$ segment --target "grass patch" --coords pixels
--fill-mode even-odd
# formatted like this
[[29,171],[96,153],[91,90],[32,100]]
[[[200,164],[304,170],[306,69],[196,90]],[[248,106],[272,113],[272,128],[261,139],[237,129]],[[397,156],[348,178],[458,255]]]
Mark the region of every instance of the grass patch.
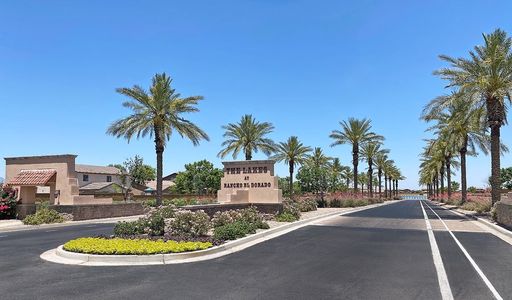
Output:
[[138,239],[132,239],[112,238],[114,239],[96,238],[89,237],[87,238],[80,238],[69,241],[63,246],[64,250],[72,252],[89,254],[112,255],[144,255],[157,254],[176,253],[200,250],[203,250],[211,247],[213,243],[207,242],[183,242],[156,240]]

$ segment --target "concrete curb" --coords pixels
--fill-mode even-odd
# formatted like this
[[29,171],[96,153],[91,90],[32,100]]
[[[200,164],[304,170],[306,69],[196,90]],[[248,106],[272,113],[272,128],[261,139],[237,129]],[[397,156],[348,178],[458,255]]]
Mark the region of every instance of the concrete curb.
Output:
[[455,206],[453,206],[447,207],[447,205],[443,203],[442,204],[435,202],[433,203],[435,203],[440,207],[446,210],[447,210],[451,211],[460,216],[462,216],[468,219],[474,220],[478,222],[511,238],[512,238],[512,232],[504,228],[485,219],[479,217],[474,214],[468,213],[461,211]]
[[208,249],[190,252],[166,254],[144,255],[99,255],[76,253],[65,251],[62,244],[55,249],[48,250],[39,256],[44,260],[56,263],[65,264],[89,266],[115,266],[152,265],[173,264],[194,262],[207,260],[227,255],[232,253],[237,252],[262,242],[279,236],[308,225],[314,222],[348,214],[398,202],[403,200],[394,200],[352,209],[340,212],[334,212],[286,224],[250,235],[243,238],[225,243]]

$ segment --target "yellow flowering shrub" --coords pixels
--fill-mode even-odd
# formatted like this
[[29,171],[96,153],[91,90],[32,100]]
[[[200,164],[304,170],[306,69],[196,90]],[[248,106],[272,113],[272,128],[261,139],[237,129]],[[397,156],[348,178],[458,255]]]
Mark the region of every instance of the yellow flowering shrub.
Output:
[[212,243],[208,242],[187,242],[183,241],[179,242],[173,241],[154,240],[142,239],[129,239],[115,238],[111,239],[87,237],[71,240],[64,244],[63,248],[67,251],[79,253],[110,255],[143,255],[156,254],[175,253],[191,251],[202,250],[212,247]]

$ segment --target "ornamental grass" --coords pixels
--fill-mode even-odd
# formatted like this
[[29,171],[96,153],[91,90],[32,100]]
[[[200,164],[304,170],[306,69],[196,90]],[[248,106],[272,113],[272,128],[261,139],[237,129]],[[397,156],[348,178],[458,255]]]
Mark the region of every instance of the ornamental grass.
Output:
[[208,242],[190,242],[184,241],[180,242],[172,241],[137,239],[132,239],[112,238],[114,239],[96,238],[89,237],[87,238],[80,238],[69,241],[63,246],[64,250],[72,252],[89,254],[112,255],[143,255],[158,254],[175,253],[202,250],[212,247],[212,243]]

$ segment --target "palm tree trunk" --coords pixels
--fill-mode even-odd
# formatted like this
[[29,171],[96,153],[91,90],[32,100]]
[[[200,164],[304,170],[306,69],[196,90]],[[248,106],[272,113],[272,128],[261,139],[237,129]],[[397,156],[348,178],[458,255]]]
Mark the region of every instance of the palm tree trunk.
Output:
[[369,164],[368,173],[368,183],[369,197],[372,198],[373,198],[373,175],[372,162],[371,160],[367,163]]
[[387,198],[388,189],[387,182],[387,176],[385,173],[384,180],[385,185],[384,194],[384,198]]
[[451,162],[451,157],[447,157],[446,160],[446,169],[447,185],[448,199],[451,199],[451,172],[450,168]]
[[441,189],[440,187],[441,194],[444,194],[445,190],[444,185],[444,181],[445,175],[444,177],[445,172],[444,163],[442,167],[441,166],[440,177],[440,181]]
[[382,180],[381,182],[382,178],[382,171],[379,167],[378,172],[378,189],[379,199],[381,199],[382,195],[381,196],[382,188],[382,184],[381,186]]
[[492,190],[491,188],[492,204],[493,204],[501,200],[500,163],[500,126],[496,125],[491,127],[491,184]]
[[245,150],[245,157],[246,161],[248,161],[252,160],[252,151]]
[[358,192],[358,160],[359,148],[357,143],[354,143],[353,146],[352,155],[353,153],[353,175],[354,183],[353,181],[354,189],[354,193],[357,194]]
[[289,165],[289,171],[290,175],[289,180],[290,198],[293,199],[293,181],[294,165],[294,161],[292,160],[290,160]]
[[156,206],[161,206],[162,204],[162,189],[163,167],[163,160],[164,144],[160,134],[160,130],[159,129],[155,127],[155,147],[157,159],[157,168],[156,172],[157,177],[156,188]]
[[460,149],[461,165],[461,202],[464,203],[467,201],[467,195],[466,168],[466,162],[467,142],[467,137],[466,135],[463,148]]
[[[440,195],[439,182],[439,176],[436,175],[436,195],[438,199]],[[443,183],[441,180],[441,190],[443,187]],[[441,178],[442,180],[442,175]]]

